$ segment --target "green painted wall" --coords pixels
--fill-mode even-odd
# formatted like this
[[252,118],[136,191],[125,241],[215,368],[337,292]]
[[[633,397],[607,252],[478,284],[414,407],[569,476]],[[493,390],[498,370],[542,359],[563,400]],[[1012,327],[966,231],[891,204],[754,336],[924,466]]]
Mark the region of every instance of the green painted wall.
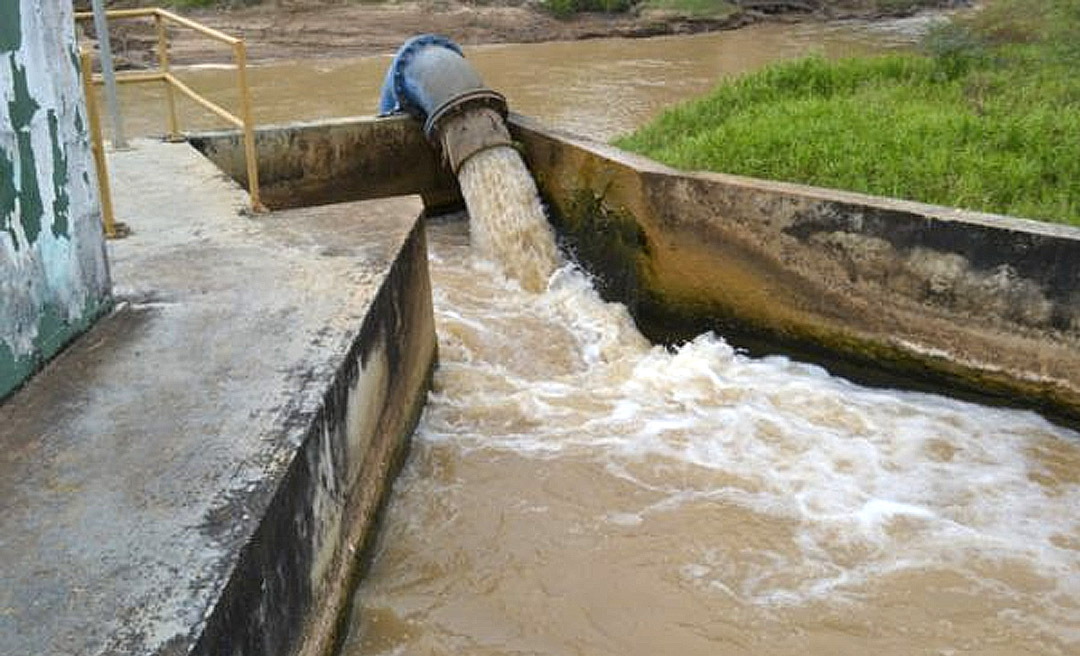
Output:
[[11,392],[76,335],[87,329],[109,305],[109,282],[96,181],[84,118],[85,110],[79,74],[70,2],[42,2],[38,0],[0,0],[0,400]]

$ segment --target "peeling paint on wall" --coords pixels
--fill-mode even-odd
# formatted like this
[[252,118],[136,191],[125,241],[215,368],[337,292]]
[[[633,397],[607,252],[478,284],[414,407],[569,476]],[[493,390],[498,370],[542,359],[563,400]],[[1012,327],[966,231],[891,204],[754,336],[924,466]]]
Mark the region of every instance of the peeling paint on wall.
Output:
[[76,335],[85,330],[109,306],[109,282],[96,181],[87,134],[70,3],[33,0],[0,0],[0,398],[4,397]]
[[10,52],[18,49],[21,44],[20,0],[1,0],[0,5],[0,38],[0,53]]

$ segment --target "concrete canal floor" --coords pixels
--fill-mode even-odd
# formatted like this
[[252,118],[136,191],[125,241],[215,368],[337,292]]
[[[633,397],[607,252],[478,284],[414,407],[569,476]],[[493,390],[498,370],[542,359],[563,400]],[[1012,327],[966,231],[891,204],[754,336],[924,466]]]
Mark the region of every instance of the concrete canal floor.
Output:
[[[405,440],[422,400],[435,354],[419,198],[406,197],[249,216],[245,210],[246,194],[189,146],[143,140],[128,151],[109,154],[118,219],[130,225],[132,236],[108,244],[117,307],[0,407],[0,654],[83,654],[220,653],[229,640],[242,641],[257,654],[293,649],[312,629],[313,600],[322,596],[324,580],[347,570],[359,537],[340,538],[343,507],[369,517],[398,445],[375,458],[376,476],[352,463],[346,476],[312,454],[322,448],[339,460],[363,459],[331,439],[348,422],[334,412],[349,412],[348,439],[370,448],[382,438],[363,437],[354,424]],[[206,637],[207,627],[226,634],[231,623],[251,623],[247,600],[262,605],[266,634]],[[395,278],[406,281],[411,302],[379,295]],[[384,342],[400,332],[413,342],[389,347]],[[353,487],[363,488],[366,505],[354,507]],[[347,395],[359,387],[363,402],[358,410]],[[340,386],[339,409],[325,407]],[[283,515],[269,533],[264,518]],[[276,567],[282,580],[275,583],[264,576]],[[374,376],[365,374],[375,361],[383,363]],[[278,552],[291,554],[288,562],[273,561]],[[398,351],[418,354],[413,364]]]

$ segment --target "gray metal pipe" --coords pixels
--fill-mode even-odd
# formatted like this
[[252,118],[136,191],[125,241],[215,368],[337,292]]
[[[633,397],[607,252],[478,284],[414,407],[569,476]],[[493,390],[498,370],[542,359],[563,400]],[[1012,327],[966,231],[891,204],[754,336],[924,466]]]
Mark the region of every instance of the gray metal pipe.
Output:
[[502,95],[486,87],[478,74],[466,60],[458,46],[449,39],[436,35],[421,35],[410,39],[399,49],[387,73],[382,90],[379,107],[379,114],[409,113],[424,121],[424,130],[429,139],[439,146],[456,174],[463,162],[476,153],[497,146],[510,146],[512,142],[504,121],[507,111],[506,100]]

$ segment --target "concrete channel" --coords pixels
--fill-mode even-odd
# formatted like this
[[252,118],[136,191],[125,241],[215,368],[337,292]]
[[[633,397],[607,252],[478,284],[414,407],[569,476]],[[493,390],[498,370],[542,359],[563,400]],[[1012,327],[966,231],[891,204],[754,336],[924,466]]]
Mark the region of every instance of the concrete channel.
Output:
[[[14,94],[3,151],[11,198],[19,154],[18,199],[5,205],[7,293],[10,297],[0,378],[0,654],[322,656],[331,653],[381,511],[424,406],[438,354],[423,220],[463,205],[456,179],[413,117],[358,118],[260,128],[257,134],[257,168],[269,214],[250,215],[244,141],[239,131],[192,134],[187,144],[142,140],[111,156],[117,215],[133,232],[103,251],[78,94],[71,18],[62,6],[25,13],[28,2],[4,7],[0,47]],[[605,298],[625,303],[644,333],[656,342],[675,342],[709,329],[754,352],[792,354],[862,380],[897,383],[1037,409],[1062,422],[1080,423],[1080,229],[855,194],[716,174],[684,173],[514,115],[502,128],[503,98],[487,89],[444,88],[434,68],[410,81],[429,81],[431,122],[458,163],[468,157],[448,144],[493,145],[468,127],[462,99],[482,99],[504,149],[510,136],[532,171],[563,245],[594,278]],[[430,57],[444,67],[449,52],[405,49],[412,67]]]
[[[6,452],[0,470],[0,558],[5,562],[0,621],[2,653],[322,655],[328,653],[385,495],[419,416],[437,355],[422,216],[461,205],[457,185],[413,118],[362,118],[261,128],[256,138],[267,215],[247,215],[243,150],[239,132],[190,134],[190,145],[145,141],[113,157],[118,212],[134,234],[109,246],[117,308],[0,407]],[[650,339],[671,342],[708,328],[756,350],[792,353],[839,369],[1032,407],[1073,423],[1080,412],[1080,230],[854,194],[712,174],[688,174],[512,116],[509,129],[535,176],[564,246],[593,274],[606,298],[624,301]]]
[[[526,117],[511,115],[509,126],[534,176],[564,246],[593,274],[604,297],[627,304],[643,332],[655,341],[672,342],[712,329],[751,352],[787,353],[862,381],[925,389],[1039,410],[1060,421],[1076,424],[1080,412],[1080,229],[859,194],[717,174],[680,172],[609,146],[547,128]],[[351,119],[263,128],[256,137],[266,198],[284,206],[418,193],[431,213],[461,202],[454,182],[412,118]],[[236,133],[220,132],[193,136],[192,143],[234,179],[244,183],[243,153]]]

